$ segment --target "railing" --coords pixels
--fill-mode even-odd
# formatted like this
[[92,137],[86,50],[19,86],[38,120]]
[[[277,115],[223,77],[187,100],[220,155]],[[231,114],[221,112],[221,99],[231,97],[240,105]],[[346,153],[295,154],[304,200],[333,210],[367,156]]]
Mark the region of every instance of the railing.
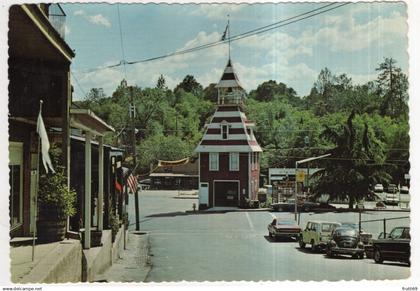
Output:
[[220,96],[219,101],[220,104],[242,104],[245,96],[246,95],[239,91],[237,92],[231,92]]
[[361,220],[361,212],[359,212],[359,233],[361,230],[361,225],[362,223],[377,222],[383,222],[383,233],[386,234],[386,224],[387,220],[407,219],[411,218],[408,216],[397,217],[387,218],[380,219],[366,220]]

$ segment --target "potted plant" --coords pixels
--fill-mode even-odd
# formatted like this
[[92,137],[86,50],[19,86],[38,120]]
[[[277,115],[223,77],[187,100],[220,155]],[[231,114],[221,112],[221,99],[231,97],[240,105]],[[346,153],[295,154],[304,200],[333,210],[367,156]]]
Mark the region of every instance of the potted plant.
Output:
[[41,175],[39,180],[38,203],[39,216],[37,223],[37,236],[39,242],[50,242],[63,240],[65,236],[67,216],[73,216],[76,211],[74,205],[76,198],[76,191],[67,188],[67,178],[64,173],[64,168],[60,166],[56,166],[56,173],[52,174],[45,174]]
[[111,210],[109,216],[109,221],[111,229],[112,238],[112,242],[114,242],[117,234],[119,230],[119,220],[116,215],[115,215],[113,210]]
[[67,178],[64,171],[64,167],[59,165],[60,153],[60,148],[57,146],[52,146],[50,152],[52,160],[55,165],[56,173],[46,173],[40,174],[39,180],[38,203],[37,239],[41,243],[60,241],[64,239],[66,230],[66,221],[68,216],[72,216],[77,212],[74,206],[76,199],[76,192],[67,186]]

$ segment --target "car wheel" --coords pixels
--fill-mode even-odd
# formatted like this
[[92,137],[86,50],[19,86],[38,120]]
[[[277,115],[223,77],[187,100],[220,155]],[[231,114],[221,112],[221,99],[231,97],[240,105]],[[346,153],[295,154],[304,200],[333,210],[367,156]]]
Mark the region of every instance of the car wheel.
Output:
[[301,249],[305,249],[306,244],[304,243],[302,238],[300,238],[299,241],[299,245]]
[[311,251],[314,252],[316,251],[316,246],[313,239],[312,241],[311,239]]
[[360,253],[358,257],[360,259],[364,259],[364,253]]
[[311,209],[307,206],[304,207],[304,212],[309,212],[310,210]]
[[382,263],[383,261],[383,259],[379,250],[377,249],[375,249],[374,252],[374,259],[375,263]]
[[328,257],[332,258],[333,257],[333,253],[331,249],[327,247],[326,252],[327,257]]

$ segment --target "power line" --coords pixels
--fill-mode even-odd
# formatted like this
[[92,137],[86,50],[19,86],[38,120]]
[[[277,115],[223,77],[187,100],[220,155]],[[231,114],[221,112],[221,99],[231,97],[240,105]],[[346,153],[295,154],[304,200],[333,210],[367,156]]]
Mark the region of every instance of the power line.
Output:
[[313,9],[309,11],[272,24],[268,25],[239,34],[222,41],[222,40],[179,51],[174,52],[159,56],[136,61],[132,61],[128,62],[124,59],[117,64],[112,65],[108,66],[89,69],[83,72],[92,72],[94,71],[112,68],[127,64],[129,65],[148,62],[166,58],[174,56],[179,55],[190,53],[200,50],[209,48],[232,41],[236,41],[245,38],[255,35],[267,32],[268,31],[282,27],[307,19],[336,9],[349,4],[352,2],[346,2],[337,6],[328,9],[324,9],[339,2],[335,2],[323,6],[319,8]]
[[87,95],[86,93],[80,84],[78,80],[73,72],[74,71],[70,71],[72,76],[73,76],[74,79],[77,85],[84,95],[85,99]]
[[126,64],[125,59],[125,53],[123,40],[122,31],[121,21],[120,14],[119,3],[117,3],[118,21],[119,25],[120,43],[122,55],[122,60],[124,60],[123,64],[125,80],[127,80]]

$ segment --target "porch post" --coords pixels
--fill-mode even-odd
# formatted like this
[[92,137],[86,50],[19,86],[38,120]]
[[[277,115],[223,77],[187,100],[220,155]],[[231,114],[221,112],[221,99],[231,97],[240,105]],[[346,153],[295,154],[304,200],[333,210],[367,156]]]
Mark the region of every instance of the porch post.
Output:
[[99,136],[98,138],[99,142],[98,152],[99,156],[98,157],[98,184],[99,182],[98,189],[98,219],[97,223],[98,227],[98,230],[103,230],[103,213],[104,191],[104,155],[103,140],[103,136]]
[[91,143],[92,133],[86,131],[85,138],[85,197],[84,202],[85,206],[84,213],[84,225],[85,231],[84,248],[89,250],[91,243],[91,186]]

